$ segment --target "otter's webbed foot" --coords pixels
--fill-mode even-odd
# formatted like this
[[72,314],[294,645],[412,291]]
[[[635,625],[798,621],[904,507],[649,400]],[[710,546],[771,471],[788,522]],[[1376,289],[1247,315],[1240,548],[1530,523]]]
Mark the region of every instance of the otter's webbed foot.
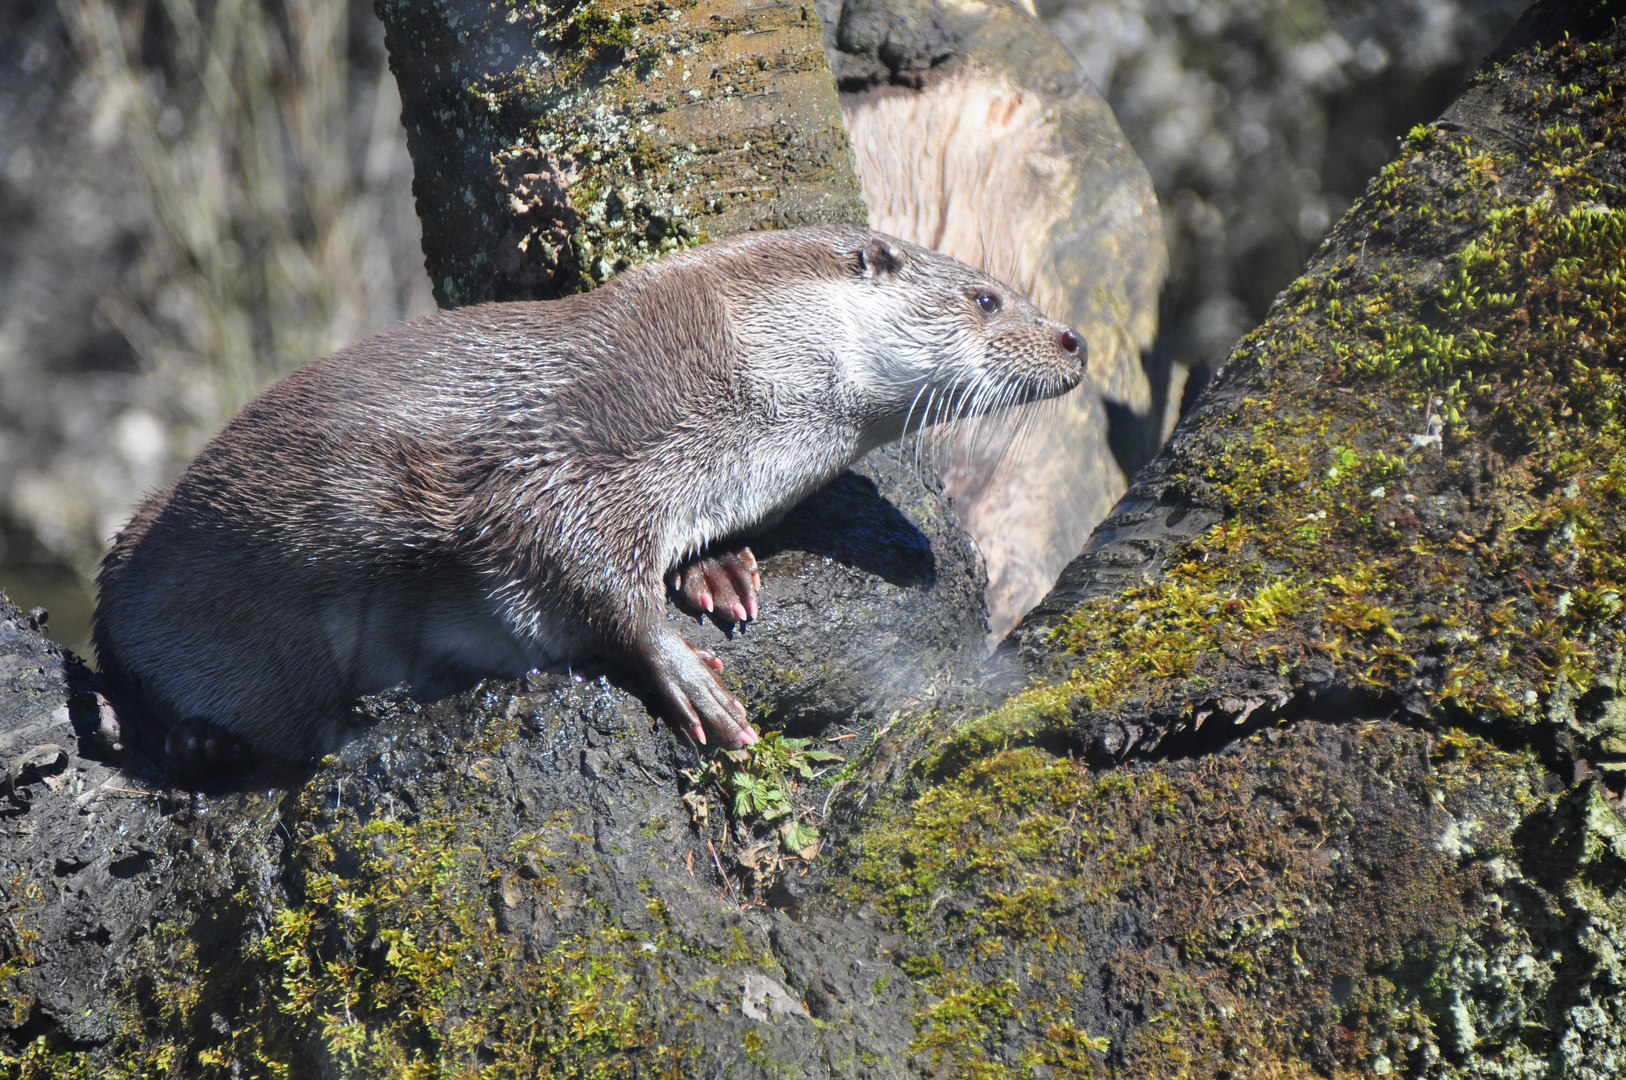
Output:
[[708,613],[723,630],[755,618],[758,611],[757,595],[760,584],[757,560],[748,546],[735,550],[698,558],[673,573],[669,583],[685,606],[695,613]]
[[643,656],[652,686],[666,703],[672,719],[684,727],[702,745],[713,739],[722,748],[737,749],[756,742],[759,737],[748,721],[745,708],[727,689],[717,673],[723,668],[722,662],[711,653],[693,646],[674,633],[668,631],[656,635],[648,644]]
[[238,766],[247,764],[251,759],[251,750],[248,743],[223,727],[202,718],[192,718],[175,723],[165,738],[165,751],[173,763],[185,771],[194,772],[207,767]]

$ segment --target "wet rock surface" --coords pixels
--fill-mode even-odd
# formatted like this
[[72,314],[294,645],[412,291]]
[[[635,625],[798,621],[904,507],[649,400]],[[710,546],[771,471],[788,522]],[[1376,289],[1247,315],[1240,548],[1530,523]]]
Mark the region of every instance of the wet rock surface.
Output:
[[[0,812],[0,872],[5,873],[4,902],[10,919],[4,945],[9,1013],[3,1019],[13,1040],[22,1041],[42,1032],[65,1044],[104,1044],[118,1031],[121,1009],[107,998],[106,987],[136,978],[144,960],[144,942],[154,921],[178,910],[197,920],[200,936],[209,934],[209,909],[231,891],[232,879],[199,855],[219,847],[234,849],[233,839],[246,832],[254,837],[255,865],[243,868],[265,883],[278,847],[270,834],[276,823],[277,800],[246,792],[211,801],[159,785],[153,770],[128,771],[102,759],[92,737],[100,721],[94,677],[77,658],[43,636],[35,620],[0,598],[0,756],[6,763],[6,802]],[[214,934],[237,942],[242,927],[229,925]]]
[[[313,1008],[343,1012],[353,1032],[383,1022],[392,1033],[347,1061],[363,1075],[390,1075],[452,1034],[449,1000],[488,1034],[541,1023],[541,1033],[490,1050],[514,1069],[575,1057],[574,1026],[553,1010],[585,1009],[644,1064],[685,1072],[697,1056],[753,1069],[752,1061],[882,1062],[908,1057],[915,988],[890,960],[897,946],[873,910],[825,916],[798,911],[807,865],[718,808],[703,828],[684,801],[701,761],[693,745],[653,718],[622,672],[541,673],[426,706],[394,693],[363,700],[356,712],[358,738],[312,774],[258,771],[186,785],[135,753],[108,752],[95,676],[6,601],[0,631],[4,762],[41,761],[20,774],[1,835],[13,932],[0,946],[8,963],[7,1062],[36,1064],[71,1046],[97,1065],[156,1060],[170,1044],[247,1067],[278,1061],[322,1072],[346,1063],[336,1046],[307,1027]],[[809,735],[865,732],[967,675],[982,656],[981,563],[946,503],[919,474],[910,448],[877,452],[752,541],[762,558],[762,618],[732,636],[673,611],[690,636],[719,655],[757,723]],[[492,970],[525,984],[520,1000],[481,993]],[[663,985],[659,1007],[636,999]],[[412,990],[393,985],[411,967]]]

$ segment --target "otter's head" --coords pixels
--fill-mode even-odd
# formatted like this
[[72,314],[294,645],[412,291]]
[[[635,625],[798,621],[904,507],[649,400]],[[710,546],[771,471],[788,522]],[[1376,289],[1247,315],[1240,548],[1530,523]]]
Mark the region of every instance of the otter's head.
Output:
[[852,390],[868,439],[878,444],[941,421],[984,415],[1019,404],[1065,394],[1083,381],[1087,346],[1077,332],[1048,318],[1013,289],[954,259],[868,230],[852,230],[848,255],[854,331],[849,348],[841,350],[839,376]]

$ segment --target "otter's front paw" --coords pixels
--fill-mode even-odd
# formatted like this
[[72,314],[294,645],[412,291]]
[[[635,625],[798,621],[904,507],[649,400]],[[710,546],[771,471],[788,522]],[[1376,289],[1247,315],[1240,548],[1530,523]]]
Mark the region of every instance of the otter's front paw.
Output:
[[653,687],[669,707],[672,719],[682,724],[699,743],[708,743],[708,734],[723,748],[736,749],[757,742],[758,736],[748,721],[745,708],[726,688],[717,673],[724,665],[714,654],[692,646],[674,633],[667,632],[652,640],[644,657]]
[[165,751],[171,760],[184,771],[195,772],[207,767],[246,765],[252,756],[247,743],[228,730],[203,718],[193,718],[176,723],[166,736]]
[[723,629],[755,618],[758,610],[757,595],[760,584],[757,560],[748,546],[735,551],[703,556],[674,572],[669,584],[691,611],[709,613]]

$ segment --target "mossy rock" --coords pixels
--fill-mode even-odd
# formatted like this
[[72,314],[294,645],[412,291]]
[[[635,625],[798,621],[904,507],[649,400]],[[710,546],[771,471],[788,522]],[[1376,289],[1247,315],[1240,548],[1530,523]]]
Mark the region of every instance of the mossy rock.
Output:
[[1619,686],[1623,636],[1620,381],[1626,311],[1626,169],[1619,99],[1626,70],[1617,4],[1539,6],[1439,122],[1416,129],[1213,386],[1000,658],[1004,682],[1038,681],[991,711],[914,725],[896,737],[915,769],[870,802],[828,883],[833,898],[873,903],[932,951],[920,985],[955,1005],[928,1007],[919,1042],[957,1076],[1048,1068],[1049,1075],[1214,1076],[1230,1075],[1617,1076],[1626,1071],[1626,975],[1616,953],[1626,927]]

